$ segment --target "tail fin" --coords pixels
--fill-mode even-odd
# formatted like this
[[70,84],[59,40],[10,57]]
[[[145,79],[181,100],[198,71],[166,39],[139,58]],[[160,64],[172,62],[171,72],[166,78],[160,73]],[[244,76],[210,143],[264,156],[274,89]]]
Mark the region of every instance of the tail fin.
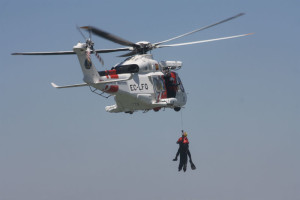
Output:
[[100,77],[97,70],[91,60],[91,59],[88,58],[89,55],[87,55],[86,50],[86,44],[82,43],[78,43],[77,45],[73,47],[74,52],[76,52],[79,61],[81,66],[82,71],[84,75],[83,81],[90,84],[99,82]]

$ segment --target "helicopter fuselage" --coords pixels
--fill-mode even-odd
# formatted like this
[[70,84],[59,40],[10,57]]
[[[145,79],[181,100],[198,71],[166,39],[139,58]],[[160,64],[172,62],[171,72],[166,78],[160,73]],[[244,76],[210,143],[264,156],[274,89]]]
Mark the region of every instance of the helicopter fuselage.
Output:
[[85,44],[79,43],[73,49],[76,53],[80,62],[84,76],[83,80],[89,85],[101,91],[115,96],[116,105],[105,107],[106,111],[115,113],[120,112],[133,113],[134,111],[141,110],[147,111],[152,109],[156,112],[162,108],[172,108],[177,111],[186,104],[187,96],[184,90],[183,85],[177,73],[171,70],[176,68],[180,68],[182,63],[179,61],[165,61],[159,62],[153,59],[152,54],[143,54],[130,57],[115,66],[111,70],[101,71],[97,71],[92,62],[87,58],[85,50]]

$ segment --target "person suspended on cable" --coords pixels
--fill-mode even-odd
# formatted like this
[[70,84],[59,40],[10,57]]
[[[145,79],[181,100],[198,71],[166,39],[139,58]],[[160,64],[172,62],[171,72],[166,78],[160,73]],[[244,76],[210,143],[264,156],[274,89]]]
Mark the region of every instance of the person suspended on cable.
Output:
[[176,143],[179,144],[179,147],[175,157],[173,160],[173,161],[177,161],[178,156],[180,155],[180,159],[179,166],[178,170],[180,171],[183,168],[184,171],[186,171],[187,161],[187,155],[189,158],[192,170],[196,169],[196,168],[193,162],[192,163],[192,158],[189,149],[189,141],[187,137],[187,133],[182,130],[182,137],[179,138]]
[[187,133],[182,130],[182,137],[179,138],[176,143],[179,144],[179,147],[175,157],[173,160],[173,161],[177,161],[177,159],[180,153],[181,149],[181,147],[184,145],[182,144],[189,145],[189,142],[187,137]]

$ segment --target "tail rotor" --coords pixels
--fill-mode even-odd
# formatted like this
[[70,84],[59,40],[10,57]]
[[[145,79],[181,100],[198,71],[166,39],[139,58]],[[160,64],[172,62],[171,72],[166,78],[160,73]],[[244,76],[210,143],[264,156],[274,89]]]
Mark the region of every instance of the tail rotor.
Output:
[[81,30],[82,29],[78,26],[77,25],[77,29],[84,39],[85,39],[86,43],[86,53],[87,61],[91,63],[91,58],[90,54],[93,53],[94,53],[96,57],[104,68],[104,60],[103,60],[98,52],[94,50],[94,43],[91,39],[92,37],[92,33],[91,29],[88,29],[89,34],[89,38],[86,38],[86,37]]

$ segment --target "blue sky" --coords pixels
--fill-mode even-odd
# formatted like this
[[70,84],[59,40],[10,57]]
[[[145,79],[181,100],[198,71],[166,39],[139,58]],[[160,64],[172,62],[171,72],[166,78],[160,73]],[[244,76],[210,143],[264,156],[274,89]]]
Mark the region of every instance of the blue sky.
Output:
[[[300,195],[300,165],[299,148],[300,118],[300,71],[299,44],[300,26],[299,1],[176,1],[10,1],[0,0],[1,67],[0,80],[0,200],[27,200],[134,199],[181,199],[233,200],[238,199],[297,199]],[[10,56],[11,52],[70,50],[82,38],[75,26],[92,25],[103,29],[134,42],[144,40],[152,42],[161,41],[232,16],[243,11],[246,15],[232,21],[176,41],[185,42],[255,32],[252,36],[217,42],[182,47],[158,49],[152,52],[156,60],[181,60],[184,67],[178,72],[188,93],[188,102],[181,114],[168,109],[157,113],[113,114],[105,112],[104,107],[113,104],[113,99],[104,99],[90,92],[88,88],[57,90],[51,87],[50,82],[61,84],[74,84],[82,82],[82,74],[76,56],[56,56],[40,57]],[[197,170],[177,173],[177,163],[171,161],[177,150],[176,140],[180,135],[182,113],[183,127],[188,133],[190,148]],[[101,54],[106,66],[110,67],[123,60],[116,54]],[[96,48],[112,48],[121,46],[93,36]],[[96,65],[100,71],[102,65]]]

